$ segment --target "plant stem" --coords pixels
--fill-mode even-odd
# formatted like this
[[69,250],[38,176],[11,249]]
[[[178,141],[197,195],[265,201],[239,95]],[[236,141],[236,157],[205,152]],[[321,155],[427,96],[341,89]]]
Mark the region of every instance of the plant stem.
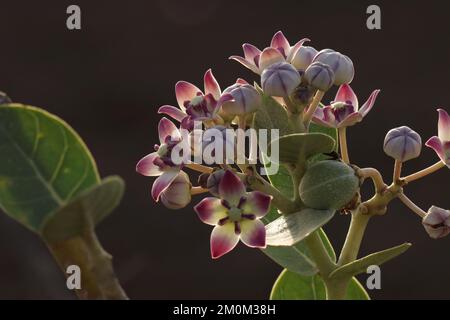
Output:
[[303,121],[306,127],[308,127],[311,120],[315,111],[323,97],[325,93],[325,92],[318,90],[313,99],[313,100],[308,108],[304,114]]
[[332,260],[326,249],[320,236],[318,232],[319,231],[315,231],[304,240],[315,263],[316,263],[322,277],[325,280],[332,271],[336,268],[336,264]]
[[365,230],[370,219],[370,215],[364,214],[358,211],[354,211],[352,214],[350,226],[339,258],[338,265],[344,265],[355,260],[356,260],[359,250],[364,234]]
[[347,127],[342,127],[338,129],[339,142],[342,160],[346,163],[349,164],[350,162],[348,151],[347,141],[346,128]]
[[396,183],[400,181],[400,179],[402,168],[402,161],[400,161],[396,159],[394,164],[393,177],[393,182]]
[[404,194],[402,193],[398,195],[398,198],[410,209],[420,217],[423,218],[425,217],[427,213],[419,207],[411,200]]
[[196,195],[204,193],[209,192],[209,190],[201,187],[199,186],[195,186],[197,187],[192,187],[191,190],[191,195]]
[[202,173],[211,173],[213,172],[213,168],[199,164],[195,163],[189,163],[185,166],[195,171]]
[[373,181],[376,192],[379,193],[386,189],[387,186],[384,182],[380,172],[376,169],[372,168],[363,168],[357,170],[357,174],[361,177],[365,178],[369,178]]
[[112,257],[103,249],[96,236],[94,231],[90,230],[84,234],[66,240],[58,241],[46,241],[50,250],[65,274],[68,266],[73,265],[77,265],[81,271],[81,290],[75,290],[80,299],[104,299],[123,300],[128,299],[115,275],[112,264]]
[[442,161],[440,161],[422,170],[410,175],[400,179],[406,183],[408,183],[417,180],[430,174],[446,166],[445,165]]

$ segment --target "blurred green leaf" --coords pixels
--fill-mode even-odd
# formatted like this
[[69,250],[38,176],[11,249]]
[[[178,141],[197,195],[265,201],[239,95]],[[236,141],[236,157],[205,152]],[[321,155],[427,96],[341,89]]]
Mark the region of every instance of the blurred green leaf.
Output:
[[[61,119],[42,110],[34,107],[17,104],[5,104],[0,106],[0,186],[0,208],[7,214],[33,231],[42,235],[42,232],[69,232],[69,224],[72,231],[77,230],[81,216],[86,213],[90,213],[94,222],[101,220],[111,209],[120,198],[123,190],[122,182],[118,182],[118,178],[108,179],[101,183],[94,159],[81,139],[73,129]],[[68,230],[56,230],[57,226],[63,227]],[[80,208],[79,213],[75,212],[74,207]],[[102,203],[109,200],[110,204]]]
[[[306,276],[291,272],[284,269],[274,284],[270,297],[271,300],[326,300],[326,292],[324,283],[319,275]],[[356,278],[352,278],[347,289],[345,300],[369,300],[370,298],[362,286]]]
[[273,246],[290,246],[294,245],[305,238],[328,222],[334,216],[335,210],[332,209],[328,210],[317,210],[309,208],[306,208],[298,212],[282,215],[267,225],[266,226],[266,240],[268,245]]
[[409,243],[404,243],[404,244],[371,254],[367,256],[342,266],[338,268],[330,274],[330,278],[348,277],[360,274],[366,272],[368,267],[372,265],[375,265],[379,266],[384,263],[394,258],[403,253],[410,248],[411,244]]

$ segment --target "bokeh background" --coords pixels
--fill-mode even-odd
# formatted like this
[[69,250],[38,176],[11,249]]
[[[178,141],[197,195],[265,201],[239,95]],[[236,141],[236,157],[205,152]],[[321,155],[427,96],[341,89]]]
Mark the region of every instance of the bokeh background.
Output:
[[[385,133],[394,126],[408,125],[420,133],[424,140],[437,133],[437,106],[450,106],[449,76],[450,64],[450,43],[446,40],[450,27],[449,15],[444,1],[278,1],[172,0],[132,1],[31,1],[18,0],[0,2],[0,89],[8,93],[14,101],[43,107],[68,121],[82,136],[97,159],[102,175],[119,174],[127,181],[127,191],[121,206],[97,228],[104,247],[113,255],[117,274],[130,297],[136,299],[266,299],[281,269],[261,252],[241,246],[216,262],[209,258],[209,236],[212,229],[199,221],[191,207],[178,211],[171,211],[153,202],[148,194],[153,180],[135,174],[135,162],[151,151],[156,140],[157,108],[164,104],[175,104],[174,85],[180,78],[201,85],[203,73],[211,67],[222,86],[228,86],[239,76],[254,81],[256,76],[228,58],[231,54],[241,54],[241,43],[250,42],[260,47],[266,46],[275,32],[282,29],[292,43],[306,36],[312,40],[311,45],[319,49],[330,47],[349,55],[354,60],[356,75],[352,85],[362,102],[376,88],[382,89],[375,107],[363,123],[349,129],[351,161],[360,166],[375,166],[390,180],[393,161],[382,153],[382,144]],[[362,249],[362,255],[409,241],[414,245],[407,253],[382,267],[382,289],[369,292],[375,299],[450,299],[450,238],[437,241],[429,239],[418,218],[398,201],[394,201],[387,216],[371,220]],[[34,235],[2,213],[0,219],[0,299],[73,299],[74,295],[66,290],[63,276],[42,242]],[[450,171],[443,170],[407,187],[406,193],[425,209],[434,204],[450,209]],[[349,220],[349,216],[336,216],[326,228],[337,249],[342,245]],[[66,30],[66,7],[74,3],[80,5],[82,12],[82,31]],[[379,4],[382,11],[382,29],[373,31],[366,29],[367,5]],[[410,173],[436,162],[434,151],[424,148],[422,157],[407,163],[404,173]],[[325,99],[333,99],[334,92]]]

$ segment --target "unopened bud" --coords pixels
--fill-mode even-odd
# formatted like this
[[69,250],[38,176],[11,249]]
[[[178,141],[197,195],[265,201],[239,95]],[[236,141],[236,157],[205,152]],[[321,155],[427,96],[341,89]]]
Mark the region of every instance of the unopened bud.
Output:
[[225,102],[222,106],[222,110],[225,114],[234,115],[240,115],[254,112],[258,109],[261,104],[261,97],[257,90],[252,86],[248,84],[240,84],[238,83],[230,87],[225,90],[224,93],[228,93],[233,96],[233,100]]
[[165,191],[162,192],[160,198],[161,202],[169,209],[180,209],[186,207],[191,201],[191,188],[192,186],[190,182],[189,177],[185,172],[181,171]]
[[291,64],[298,70],[306,70],[306,69],[312,62],[312,61],[318,52],[315,48],[308,46],[301,46],[300,48],[295,55],[291,60]]
[[423,219],[422,223],[426,231],[432,239],[438,239],[447,236],[450,232],[450,211],[434,206],[432,206],[428,211],[426,216]]
[[420,154],[422,145],[422,141],[420,135],[416,132],[406,126],[402,126],[397,128],[391,129],[386,135],[383,148],[386,154],[395,159],[402,162],[418,157]]
[[327,65],[320,62],[313,62],[306,70],[304,76],[305,80],[309,83],[310,86],[324,92],[331,88],[335,80],[335,76],[333,71],[330,66]]
[[317,61],[326,64],[331,67],[335,75],[334,85],[348,84],[353,80],[354,74],[354,68],[353,63],[349,57],[331,49],[322,50],[314,57],[313,62]]
[[207,182],[207,188],[211,194],[217,197],[220,197],[218,190],[219,188],[219,184],[224,175],[225,171],[222,169],[215,171],[209,175]]
[[284,62],[280,62],[274,64],[270,66],[264,70],[261,76],[261,81],[263,90],[267,95],[279,97],[287,97],[291,95],[291,94],[300,83],[301,81],[301,77],[299,73],[291,64]]

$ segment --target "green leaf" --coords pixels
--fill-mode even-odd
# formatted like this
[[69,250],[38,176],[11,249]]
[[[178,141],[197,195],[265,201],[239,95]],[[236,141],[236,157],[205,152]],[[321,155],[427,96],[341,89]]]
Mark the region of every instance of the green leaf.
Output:
[[[0,174],[0,208],[13,218],[32,230],[42,235],[46,223],[51,221],[56,225],[62,221],[61,215],[74,206],[72,199],[90,198],[92,204],[92,196],[99,193],[92,188],[101,183],[94,159],[81,139],[73,129],[62,120],[38,108],[16,104],[6,104],[0,106]],[[95,212],[100,216],[94,216],[95,222],[108,211],[104,204],[97,204],[103,207],[104,212]],[[105,185],[117,184],[107,179],[99,188],[104,192]],[[67,223],[73,219],[73,213],[68,213]],[[87,190],[94,192],[88,196]],[[86,204],[86,200],[78,200],[82,203]]]
[[[294,273],[284,269],[274,284],[270,297],[271,300],[326,300],[326,292],[324,283],[319,275],[305,276]],[[352,278],[347,289],[345,300],[368,300],[369,297],[364,289],[356,278]]]
[[[311,121],[309,129],[309,132],[314,133],[320,133],[325,134],[330,137],[335,141],[334,147],[332,151],[337,152],[339,151],[339,149],[338,130],[334,128],[331,128],[316,124],[312,122]],[[309,158],[308,161],[311,164],[315,162],[324,160],[329,159],[329,157],[323,154],[318,154]]]
[[255,114],[253,122],[253,127],[258,130],[259,129],[267,129],[268,135],[268,144],[271,140],[270,135],[270,129],[279,129],[279,136],[287,135],[292,132],[292,131],[289,125],[288,116],[286,111],[284,107],[278,103],[275,99],[260,92],[262,100],[262,105]]
[[291,246],[306,238],[308,236],[313,232],[325,224],[334,216],[335,210],[332,209],[328,210],[318,210],[307,208],[299,212],[283,215],[270,223],[266,227],[266,240],[268,245],[275,246]]
[[405,243],[398,246],[374,253],[362,258],[342,266],[333,271],[330,275],[330,278],[336,278],[352,276],[362,273],[366,272],[367,268],[372,265],[380,265],[394,258],[408,250],[411,245],[410,243]]
[[282,163],[288,163],[295,164],[300,163],[312,156],[319,154],[332,152],[334,150],[335,142],[330,136],[322,133],[298,133],[283,136],[278,139],[279,147],[279,161]]
[[94,225],[98,224],[118,206],[122,198],[124,191],[124,182],[120,177],[116,176],[106,178],[99,184],[81,193],[67,204],[59,209],[53,214],[48,219],[45,223],[42,232],[41,232],[48,241],[60,241],[65,240],[82,233],[86,227],[86,217],[91,217]]

